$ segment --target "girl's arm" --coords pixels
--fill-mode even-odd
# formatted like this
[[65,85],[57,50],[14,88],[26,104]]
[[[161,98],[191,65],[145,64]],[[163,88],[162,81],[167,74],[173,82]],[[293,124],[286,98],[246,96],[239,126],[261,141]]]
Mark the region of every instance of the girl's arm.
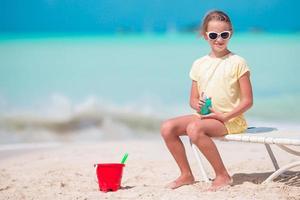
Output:
[[248,110],[253,104],[253,97],[252,88],[250,80],[250,74],[251,73],[247,72],[242,76],[240,77],[239,81],[241,96],[241,100],[239,105],[230,112],[225,114],[225,121],[227,121],[235,117],[240,115]]
[[251,73],[247,72],[237,81],[239,81],[241,96],[241,100],[239,105],[230,112],[228,113],[221,113],[217,112],[212,109],[212,113],[208,115],[202,116],[203,119],[208,118],[213,118],[223,122],[225,122],[235,117],[240,115],[249,109],[253,104],[253,97],[252,88],[250,80],[250,74]]

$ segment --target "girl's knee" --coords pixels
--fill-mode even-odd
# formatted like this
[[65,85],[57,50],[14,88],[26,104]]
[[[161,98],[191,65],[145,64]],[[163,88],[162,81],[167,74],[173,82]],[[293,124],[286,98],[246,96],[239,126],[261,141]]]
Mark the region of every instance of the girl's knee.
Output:
[[172,133],[175,127],[174,123],[171,122],[173,121],[168,120],[166,121],[164,121],[161,125],[160,131],[163,138],[167,138],[173,135],[172,134]]
[[205,135],[201,121],[194,121],[196,122],[191,122],[187,127],[187,134],[190,139],[193,143],[195,143],[200,140],[199,139]]

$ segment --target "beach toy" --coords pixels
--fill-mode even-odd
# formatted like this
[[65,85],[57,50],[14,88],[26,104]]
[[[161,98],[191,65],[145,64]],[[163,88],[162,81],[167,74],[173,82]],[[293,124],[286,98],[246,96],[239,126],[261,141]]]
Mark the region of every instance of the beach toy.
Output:
[[126,162],[128,155],[128,153],[125,153],[121,161],[121,164],[124,164]]
[[201,107],[200,114],[205,115],[209,114],[210,113],[211,113],[210,109],[212,106],[211,98],[209,98],[205,97],[205,104]]
[[126,153],[123,157],[121,163],[110,163],[96,164],[96,172],[98,180],[99,188],[99,190],[103,192],[116,191],[121,188],[121,182],[123,170],[124,164],[128,156],[128,153]]

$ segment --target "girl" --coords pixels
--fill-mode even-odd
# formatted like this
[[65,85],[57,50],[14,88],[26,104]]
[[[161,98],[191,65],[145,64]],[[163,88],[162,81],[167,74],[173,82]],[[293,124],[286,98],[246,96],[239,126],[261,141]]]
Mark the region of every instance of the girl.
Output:
[[[192,83],[190,97],[190,105],[197,113],[170,119],[162,123],[161,128],[161,133],[166,145],[179,167],[181,175],[175,180],[166,186],[173,189],[181,186],[194,183],[194,178],[188,163],[184,147],[182,142],[178,136],[187,135],[190,139],[201,151],[213,168],[216,176],[211,185],[209,190],[215,190],[227,185],[231,184],[232,180],[225,167],[218,151],[211,137],[218,137],[228,134],[243,133],[247,128],[247,124],[242,114],[251,107],[253,103],[252,88],[249,76],[250,74],[247,64],[243,58],[229,51],[227,47],[229,41],[233,33],[233,28],[229,18],[223,11],[211,11],[205,17],[202,23],[201,33],[212,49],[209,54],[196,60],[193,64],[190,73]],[[212,104],[211,113],[207,115],[198,114],[204,104],[204,95],[211,98]]]

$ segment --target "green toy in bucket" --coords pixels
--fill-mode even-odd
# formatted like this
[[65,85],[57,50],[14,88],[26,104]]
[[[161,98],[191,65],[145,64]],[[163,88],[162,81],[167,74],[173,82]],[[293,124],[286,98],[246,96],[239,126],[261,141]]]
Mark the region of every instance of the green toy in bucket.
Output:
[[106,192],[111,191],[116,191],[121,188],[121,183],[123,168],[125,165],[124,163],[126,162],[128,155],[128,153],[125,153],[121,161],[121,163],[109,163],[99,164],[95,165],[97,166],[96,170],[99,186],[100,191]]

